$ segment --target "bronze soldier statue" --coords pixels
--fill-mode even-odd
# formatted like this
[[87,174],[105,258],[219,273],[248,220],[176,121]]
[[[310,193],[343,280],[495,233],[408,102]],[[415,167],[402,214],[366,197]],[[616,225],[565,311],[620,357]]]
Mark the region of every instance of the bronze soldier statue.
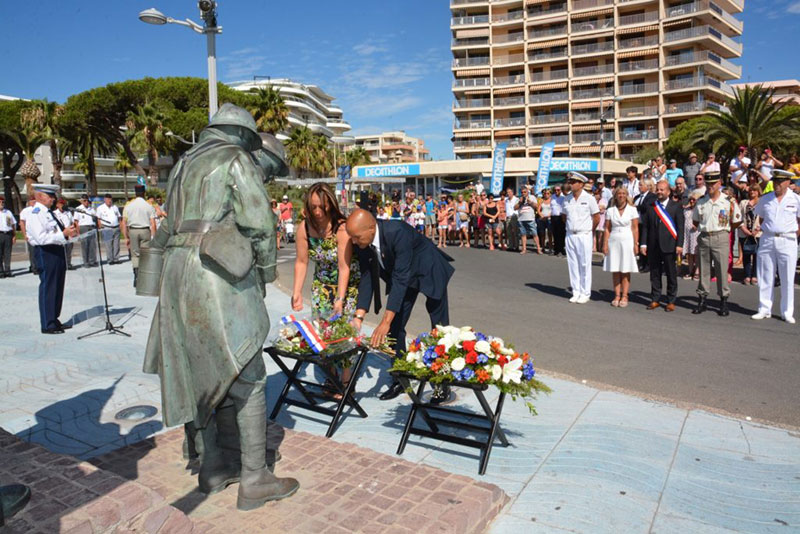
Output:
[[[244,109],[225,103],[200,135],[198,143],[180,157],[169,178],[166,210],[168,214],[150,245],[151,252],[164,254],[157,303],[147,345],[144,372],[160,375],[164,424],[170,426],[185,424],[196,431],[196,444],[200,457],[199,487],[204,493],[214,493],[239,480],[238,509],[253,510],[268,501],[287,497],[296,492],[300,484],[293,478],[275,478],[266,465],[266,372],[261,351],[269,330],[269,319],[264,302],[265,286],[276,278],[276,222],[264,184],[270,158],[250,152],[264,150],[252,116]],[[271,166],[276,175],[281,163],[279,156]],[[140,279],[141,292],[147,292],[147,281]]]

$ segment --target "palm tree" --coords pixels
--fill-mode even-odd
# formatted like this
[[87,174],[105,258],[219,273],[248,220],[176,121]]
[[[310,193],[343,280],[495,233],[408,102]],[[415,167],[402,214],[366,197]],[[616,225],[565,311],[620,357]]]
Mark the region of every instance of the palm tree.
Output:
[[315,143],[314,135],[308,127],[305,126],[291,131],[289,139],[285,143],[287,154],[287,161],[288,165],[296,170],[298,177],[302,178],[304,173],[311,171],[313,167]]
[[20,149],[23,155],[24,161],[19,169],[19,173],[25,180],[26,193],[29,198],[33,198],[33,185],[41,174],[34,158],[36,150],[48,139],[41,131],[36,129],[30,124],[26,124],[17,130],[4,132]]
[[123,187],[126,200],[128,199],[127,180],[128,171],[136,167],[130,161],[127,154],[123,148],[119,147],[117,151],[114,167],[118,171],[123,171]]
[[253,116],[259,130],[267,133],[276,134],[287,129],[289,125],[289,110],[279,90],[271,86],[263,88],[252,88],[250,91],[251,95],[246,106]]
[[114,152],[115,144],[93,128],[86,127],[79,130],[70,131],[70,136],[65,140],[62,154],[77,154],[79,162],[74,167],[85,174],[87,181],[87,188],[90,195],[97,196],[97,184],[95,158],[96,155],[106,156]]
[[314,136],[313,151],[313,161],[312,165],[315,173],[320,176],[328,176],[333,170],[333,154],[332,149],[329,145],[328,140],[323,134],[317,134]]
[[32,107],[22,112],[21,123],[40,132],[45,137],[50,149],[51,161],[53,165],[53,180],[56,185],[61,186],[61,172],[63,164],[58,145],[60,138],[58,119],[63,113],[64,107],[55,102],[50,102],[46,100],[36,101]]
[[137,107],[135,112],[128,112],[127,126],[132,135],[132,144],[136,149],[147,153],[148,163],[148,181],[155,186],[158,182],[158,170],[156,165],[160,151],[166,147],[167,139],[164,133],[163,124],[167,117],[153,104],[147,103]]
[[751,158],[755,158],[764,148],[784,145],[797,137],[797,131],[800,127],[800,108],[783,110],[787,104],[773,101],[774,89],[767,91],[761,85],[753,87],[736,88],[732,98],[727,99],[728,111],[715,110],[700,119],[701,125],[694,140],[708,142],[715,153],[721,153],[729,157],[733,156],[739,146],[746,146],[751,152]]
[[354,167],[361,165],[366,165],[372,162],[368,152],[367,152],[365,148],[360,146],[352,148],[345,153],[344,158],[345,164]]

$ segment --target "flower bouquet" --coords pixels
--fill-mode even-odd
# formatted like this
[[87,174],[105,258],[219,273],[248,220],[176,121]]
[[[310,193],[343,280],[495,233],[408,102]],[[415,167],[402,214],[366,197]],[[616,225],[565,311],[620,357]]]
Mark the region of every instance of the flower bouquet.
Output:
[[[515,401],[518,396],[531,400],[539,392],[550,393],[550,388],[536,378],[532,357],[527,353],[520,353],[514,350],[513,345],[505,343],[501,338],[488,336],[469,327],[438,326],[430,332],[420,335],[411,343],[403,357],[396,358],[391,370],[406,373],[418,379],[427,380],[433,384],[452,382],[465,382],[497,387],[500,391],[511,395]],[[536,414],[533,404],[528,401],[527,405],[532,414]]]
[[[282,317],[281,322],[286,326],[278,331],[278,335],[273,344],[278,350],[295,355],[316,355],[341,368],[349,368],[352,364],[352,356],[357,348],[368,345],[368,337],[362,334],[343,317],[335,316],[326,320],[321,319],[317,320],[299,319],[292,315]],[[385,345],[374,350],[385,352],[390,352],[389,340]]]

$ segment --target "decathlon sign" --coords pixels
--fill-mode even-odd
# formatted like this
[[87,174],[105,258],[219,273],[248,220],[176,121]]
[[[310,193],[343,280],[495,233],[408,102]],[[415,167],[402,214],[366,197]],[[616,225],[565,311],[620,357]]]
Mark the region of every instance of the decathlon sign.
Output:
[[599,162],[596,160],[568,159],[553,159],[551,163],[550,172],[568,172],[572,171],[579,172],[595,172],[599,170]]
[[420,164],[401,164],[399,165],[389,165],[367,166],[356,168],[356,177],[361,178],[376,178],[397,177],[416,176],[420,174]]

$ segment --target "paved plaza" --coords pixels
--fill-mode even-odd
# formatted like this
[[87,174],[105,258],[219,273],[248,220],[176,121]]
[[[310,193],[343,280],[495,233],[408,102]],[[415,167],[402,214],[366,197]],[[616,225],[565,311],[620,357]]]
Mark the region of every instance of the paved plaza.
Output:
[[[294,532],[400,532],[412,525],[412,531],[459,532],[453,525],[480,527],[484,516],[447,510],[474,486],[475,500],[486,503],[486,512],[505,503],[487,530],[492,533],[626,532],[657,533],[800,533],[800,432],[640,398],[541,373],[554,392],[535,401],[540,416],[530,417],[523,402],[507,402],[501,423],[512,445],[493,449],[486,476],[479,476],[476,450],[413,436],[402,457],[395,455],[410,404],[406,396],[382,403],[375,394],[386,386],[388,361],[370,355],[357,386],[357,398],[370,417],[345,416],[328,446],[324,437],[328,425],[314,414],[295,408],[284,409],[275,420],[286,432],[280,448],[285,458],[275,468],[280,475],[297,476],[303,484],[297,497],[245,515],[232,509],[233,488],[206,501],[198,496],[180,455],[180,431],[165,429],[161,423],[158,378],[141,373],[142,356],[156,299],[134,296],[129,263],[107,267],[112,317],[132,338],[105,334],[79,341],[75,338],[105,324],[99,315],[102,296],[95,272],[80,270],[69,272],[62,321],[72,318],[76,326],[63,336],[39,335],[36,289],[39,280],[28,274],[0,283],[3,311],[0,320],[0,396],[0,428],[37,447],[14,446],[1,458],[6,466],[16,449],[21,461],[42,455],[42,466],[88,460],[93,467],[139,487],[150,498],[151,513],[169,505],[164,517],[186,518],[197,532],[214,530],[223,520],[231,533],[260,523],[263,531],[285,532],[269,518],[292,515]],[[346,501],[385,510],[374,494],[386,496],[387,502],[425,503],[432,510],[424,522],[404,509],[391,520],[364,516],[361,523],[339,524],[324,514],[347,512]],[[117,487],[98,486],[86,501],[65,502],[43,483],[33,484],[39,500],[18,517],[33,524],[38,507],[49,507],[54,516],[108,497]],[[285,276],[268,289],[267,302],[273,327],[289,309],[289,297],[278,287],[289,283]],[[268,359],[268,410],[273,406],[284,380],[277,367]],[[369,471],[390,473],[393,465],[405,466],[384,481],[394,489],[370,492]],[[374,463],[361,465],[361,493],[343,479],[349,466],[366,457]],[[123,420],[121,410],[139,406],[155,408],[154,416],[142,410],[138,419]],[[89,527],[77,520],[69,524],[79,532],[99,531],[88,515]],[[478,411],[478,404],[461,393],[456,404]],[[170,488],[160,482],[174,472],[180,475]],[[2,483],[11,483],[15,471],[2,469]],[[432,477],[428,494],[417,469]],[[73,459],[47,455],[38,446]],[[323,460],[342,468],[325,470]],[[313,505],[326,494],[326,506]],[[290,258],[282,255],[283,266],[289,266]],[[522,346],[527,339],[513,339]]]

